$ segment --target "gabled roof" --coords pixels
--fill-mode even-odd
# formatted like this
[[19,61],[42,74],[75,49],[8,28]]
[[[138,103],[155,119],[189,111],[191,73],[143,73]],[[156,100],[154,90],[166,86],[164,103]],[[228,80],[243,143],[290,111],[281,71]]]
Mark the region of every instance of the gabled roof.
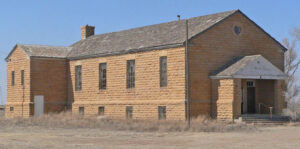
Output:
[[[122,31],[103,34],[96,35],[88,37],[87,39],[81,40],[68,47],[43,46],[37,45],[16,45],[21,47],[30,56],[50,57],[74,59],[79,59],[114,55],[144,51],[156,49],[160,49],[183,46],[186,40],[186,19],[189,23],[189,40],[203,33],[231,16],[236,13],[240,13],[251,22],[260,29],[279,45],[281,46],[283,51],[288,50],[271,36],[239,10],[233,10],[209,15],[202,16],[159,24],[126,30]],[[9,57],[14,50],[7,56]]]
[[33,57],[40,57],[57,58],[66,58],[68,54],[71,50],[72,49],[71,47],[53,46],[34,45],[33,45],[17,44],[9,54],[6,58],[6,60],[7,60],[17,47],[18,47],[24,51],[28,56]]
[[[159,24],[142,27],[118,32],[114,32],[105,34],[96,35],[80,41],[72,45],[73,48],[68,57],[72,59],[76,58],[95,57],[107,55],[128,53],[151,48],[158,48],[168,46],[176,46],[180,45],[182,46],[186,39],[186,20],[182,20],[178,21],[174,21],[166,23]],[[240,10],[234,10],[230,11],[192,18],[188,19],[189,23],[189,37],[193,38],[192,37],[204,31],[226,18]]]
[[233,78],[237,78],[258,79],[285,79],[286,75],[279,69],[270,62],[260,55],[253,55],[249,56],[246,56],[234,58],[233,60],[223,66],[218,70],[216,72],[212,73],[210,77],[214,79]]

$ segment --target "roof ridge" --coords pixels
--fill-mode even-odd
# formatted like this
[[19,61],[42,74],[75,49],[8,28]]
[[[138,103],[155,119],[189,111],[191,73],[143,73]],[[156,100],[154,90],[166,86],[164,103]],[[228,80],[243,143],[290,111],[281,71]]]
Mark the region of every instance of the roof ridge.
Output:
[[71,48],[73,47],[67,46],[59,46],[47,45],[33,44],[22,44],[18,43],[15,45],[20,46],[30,46],[43,47],[56,47],[67,48]]
[[[150,25],[118,31],[105,33],[91,36],[83,40],[80,40],[69,46],[74,47],[68,55],[69,58],[82,57],[86,58],[90,56],[104,53],[108,54],[117,53],[123,53],[120,51],[134,52],[139,50],[137,49],[144,49],[148,47],[149,50],[158,45],[169,45],[173,43],[184,43],[185,39],[185,24],[186,20],[190,20],[189,26],[190,30],[189,31],[190,39],[198,35],[204,31],[211,28],[216,24],[240,11],[241,10],[230,10],[232,11],[227,11],[183,19],[178,21],[178,20]],[[170,35],[174,38],[169,38]],[[121,47],[117,45],[123,45]],[[168,34],[168,36],[165,35]]]
[[[125,29],[117,31],[108,32],[100,34],[99,34],[92,36],[89,37],[93,37],[102,35],[106,35],[109,34],[122,32],[129,31],[137,29],[145,28],[147,27],[159,25],[172,23],[177,22],[184,22],[185,20],[189,20],[197,18],[209,16],[221,14],[226,13],[229,13],[228,16],[229,15],[241,10],[237,9],[233,9],[235,10],[226,11],[215,13],[204,15],[192,17],[179,20],[169,21],[170,22],[165,22],[154,24],[143,26],[133,28]],[[87,37],[86,39],[88,39]],[[229,12],[232,12],[230,13]]]

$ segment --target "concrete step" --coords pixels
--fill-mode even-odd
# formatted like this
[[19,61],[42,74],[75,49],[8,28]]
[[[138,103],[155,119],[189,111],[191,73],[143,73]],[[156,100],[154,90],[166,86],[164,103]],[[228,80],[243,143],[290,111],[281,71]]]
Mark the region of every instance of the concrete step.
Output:
[[262,121],[258,122],[256,121],[253,121],[249,122],[244,122],[247,124],[252,124],[261,125],[259,124],[264,125],[285,125],[290,123],[288,122],[260,122]]
[[274,115],[273,115],[271,120],[270,115],[266,114],[245,114],[240,117],[240,119],[241,121],[249,124],[267,125],[282,125],[286,124],[290,122],[290,118],[286,116]]
[[250,120],[264,121],[290,121],[290,119],[279,119],[271,118],[273,119],[269,118],[242,118],[242,120],[248,121],[246,120],[252,121]]

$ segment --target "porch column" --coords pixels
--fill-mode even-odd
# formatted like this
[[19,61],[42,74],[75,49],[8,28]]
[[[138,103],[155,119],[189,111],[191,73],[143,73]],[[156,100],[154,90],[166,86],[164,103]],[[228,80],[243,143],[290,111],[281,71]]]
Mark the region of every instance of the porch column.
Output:
[[274,110],[275,114],[282,114],[282,110],[286,108],[287,107],[284,96],[284,89],[283,91],[284,85],[284,80],[275,80],[274,87]]
[[218,93],[218,97],[216,105],[217,109],[217,118],[220,119],[228,121],[232,121],[235,118],[241,114],[241,79],[221,79],[220,81],[219,79]]

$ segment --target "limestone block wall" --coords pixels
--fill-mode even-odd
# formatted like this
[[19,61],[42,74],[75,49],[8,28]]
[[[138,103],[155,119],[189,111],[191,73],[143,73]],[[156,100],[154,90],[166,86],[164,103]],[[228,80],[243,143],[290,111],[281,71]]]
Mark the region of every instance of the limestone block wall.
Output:
[[275,80],[274,83],[274,105],[275,103],[274,108],[275,108],[274,110],[275,114],[281,114],[283,109],[285,109],[287,106],[287,104],[285,100],[284,93],[284,88],[285,84],[284,80]]
[[[44,112],[47,113],[55,113],[60,112],[64,110],[67,104],[67,72],[68,62],[66,59],[50,58],[38,58],[33,57],[31,60],[31,101],[34,102],[34,96],[39,95],[45,96],[44,97]],[[34,109],[32,109],[32,110],[34,114]]]
[[[183,47],[178,48],[174,48],[162,50],[155,50],[130,54],[111,56],[70,61],[69,98],[70,101],[74,101],[72,105],[72,113],[77,114],[79,113],[79,107],[84,107],[84,115],[97,115],[99,106],[105,106],[105,115],[112,117],[125,118],[125,112],[126,106],[133,106],[133,118],[142,119],[157,119],[158,115],[158,106],[166,106],[166,118],[173,120],[185,120],[185,51]],[[126,66],[127,60],[135,60],[135,88],[130,89],[126,88]],[[165,87],[160,87],[159,60],[161,56],[167,56],[167,73],[168,85]],[[107,86],[105,90],[99,89],[99,63],[107,63]],[[75,79],[75,66],[80,65],[82,66],[82,90],[76,91],[74,87]]]
[[[9,60],[7,63],[7,100],[5,110],[5,116],[8,117],[29,117],[30,113],[30,62],[30,58],[18,47],[16,47],[16,48],[13,52],[9,58]],[[22,85],[21,84],[21,70],[24,70],[24,86]],[[11,84],[12,78],[11,72],[14,71],[15,84],[13,85]],[[11,112],[11,108],[13,109]]]
[[97,116],[98,114],[98,108],[100,107],[104,107],[104,114],[105,116],[109,116],[111,118],[121,119],[125,119],[126,117],[126,106],[132,106],[133,108],[133,119],[150,119],[157,120],[158,118],[158,106],[166,106],[166,119],[169,120],[185,120],[185,103],[176,101],[172,102],[173,101],[167,102],[150,101],[136,102],[122,102],[118,101],[116,102],[82,102],[79,104],[74,104],[72,110],[74,115],[75,114],[79,114],[79,107],[84,107],[84,116]]
[[[239,13],[234,14],[234,15],[219,23],[210,29],[193,38],[190,42],[189,49],[190,53],[189,57],[190,83],[190,99],[195,100],[203,106],[196,107],[197,114],[201,114],[212,113],[213,117],[216,113],[214,112],[216,108],[215,103],[216,98],[214,97],[213,82],[209,76],[214,72],[237,56],[255,55],[260,54],[282,71],[284,66],[284,53],[281,46],[278,44],[255,25],[241,14]],[[235,25],[241,27],[241,32],[238,36],[234,32]],[[211,105],[211,107],[207,109],[207,105]],[[278,94],[282,94],[280,91]],[[206,111],[202,110],[206,108]]]
[[218,119],[225,120],[232,120],[237,117],[241,114],[241,105],[240,107],[241,101],[241,80],[239,79],[223,79],[219,80],[213,80],[216,81],[214,84],[219,86],[217,86],[213,88],[218,90],[214,92],[216,92],[218,93],[217,97],[218,97],[215,108],[216,108],[216,116]]
[[200,116],[206,116],[210,117],[211,115],[211,101],[209,100],[191,100],[190,105],[190,113],[192,118],[196,118]]
[[[10,54],[9,60],[7,63],[7,101],[5,110],[6,117],[28,117],[34,115],[34,95],[43,95],[45,103],[44,110],[45,113],[60,112],[64,110],[67,102],[67,60],[65,59],[48,58],[34,57],[30,57],[21,49],[17,46],[11,55]],[[24,70],[24,85],[21,85],[21,70]],[[13,85],[11,84],[12,80],[11,72],[14,71],[15,84]]]

